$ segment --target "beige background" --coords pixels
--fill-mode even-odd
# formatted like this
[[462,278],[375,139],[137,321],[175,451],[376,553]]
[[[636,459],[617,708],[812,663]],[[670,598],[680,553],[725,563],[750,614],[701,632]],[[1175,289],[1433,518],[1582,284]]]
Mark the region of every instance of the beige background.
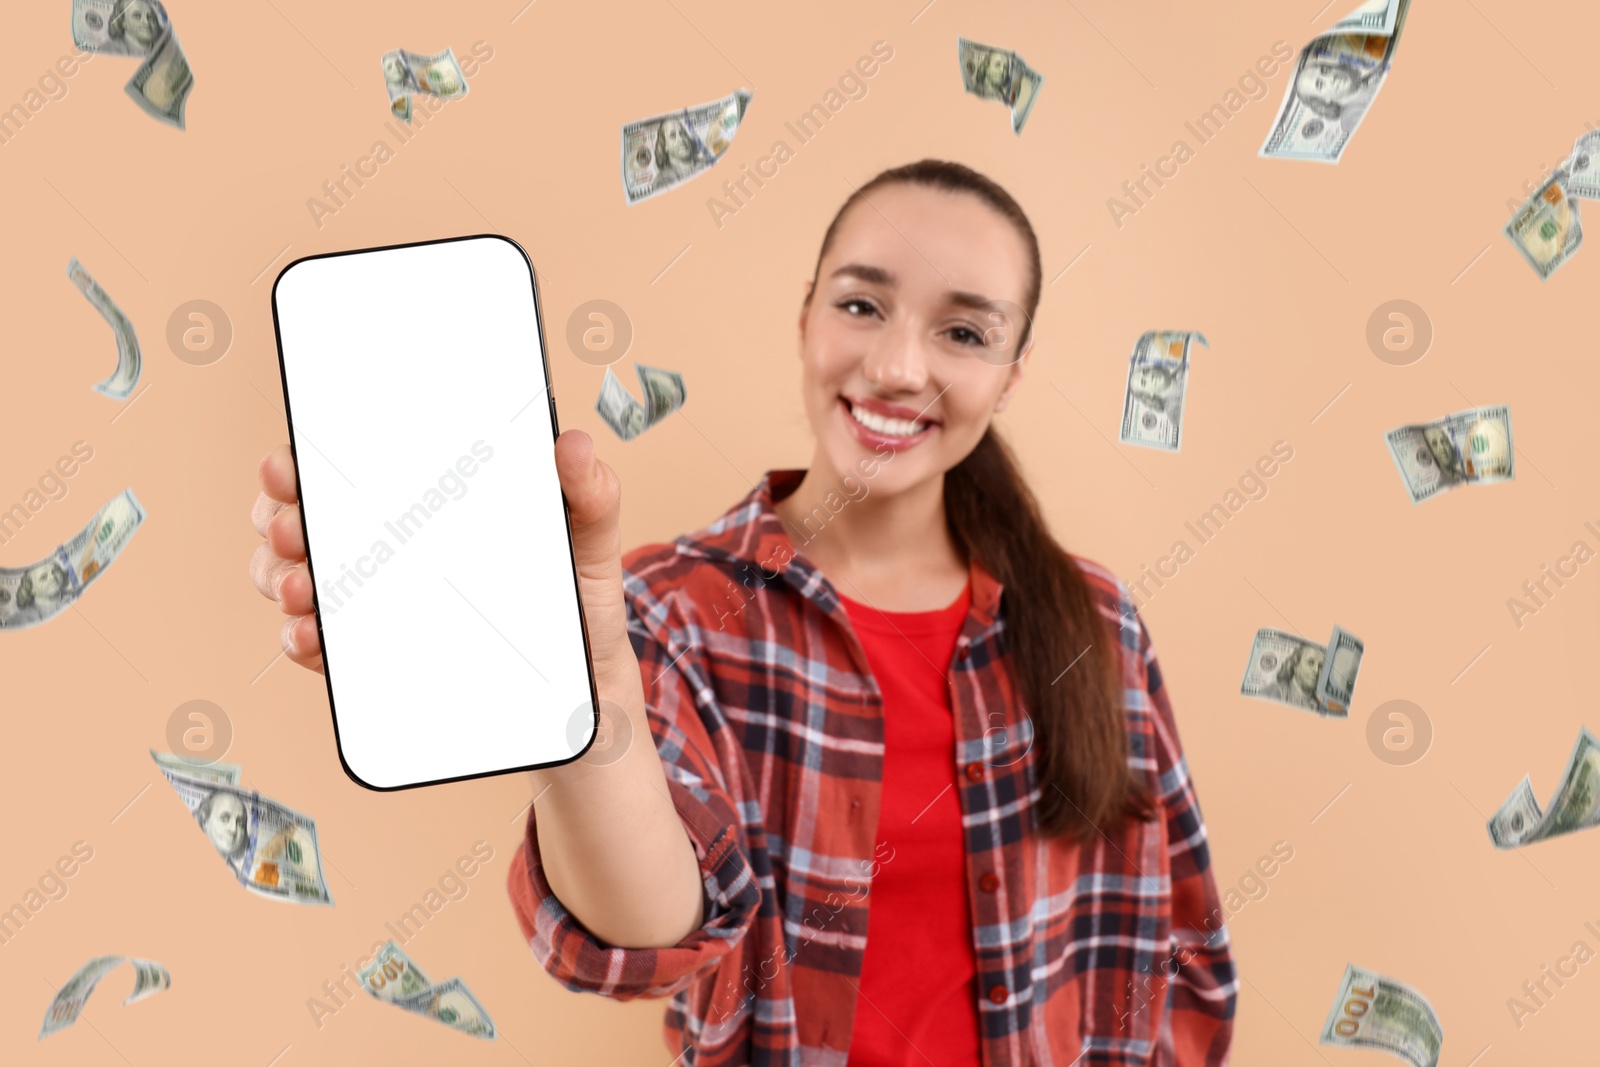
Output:
[[[1513,198],[1600,115],[1593,6],[1549,5],[1533,20],[1512,0],[1416,4],[1392,76],[1338,167],[1256,158],[1288,78],[1283,71],[1120,230],[1104,204],[1281,39],[1297,50],[1346,3],[1123,4],[818,4],[767,15],[761,5],[682,0],[628,7],[512,1],[215,4],[175,1],[169,7],[197,77],[184,134],[147,119],[121,90],[137,60],[98,56],[0,152],[8,254],[0,261],[7,399],[0,429],[0,507],[10,508],[77,439],[96,455],[0,554],[4,566],[35,562],[128,485],[150,513],[122,558],[77,606],[43,627],[1,637],[8,772],[1,779],[0,904],[17,902],[59,856],[84,839],[96,856],[1,952],[0,1060],[59,1064],[664,1063],[657,1003],[617,1004],[560,990],[521,944],[503,885],[530,792],[521,775],[389,795],[362,791],[340,772],[322,680],[277,658],[280,615],[248,583],[256,461],[286,435],[268,297],[278,269],[316,252],[496,230],[521,241],[540,269],[561,420],[595,434],[625,483],[625,545],[668,539],[715,517],[769,467],[805,465],[812,445],[797,392],[794,319],[824,226],[853,183],[922,155],[967,161],[1007,186],[1038,227],[1046,279],[1030,381],[1001,420],[1064,543],[1132,579],[1281,438],[1296,456],[1144,609],[1171,690],[1225,890],[1282,839],[1296,854],[1230,923],[1240,970],[1237,1064],[1377,1063],[1376,1054],[1315,1045],[1347,961],[1408,981],[1439,1009],[1447,1066],[1567,1062],[1591,1044],[1600,966],[1588,966],[1519,1030],[1505,1002],[1600,920],[1594,835],[1574,835],[1515,854],[1492,849],[1483,823],[1526,772],[1547,800],[1580,726],[1600,727],[1590,683],[1600,565],[1590,564],[1519,630],[1505,602],[1600,520],[1590,425],[1600,374],[1588,353],[1600,252],[1586,251],[1543,284],[1500,233]],[[176,706],[199,697],[225,708],[248,783],[318,819],[337,907],[299,909],[256,898],[233,884],[148,760]],[[306,1005],[481,838],[496,857],[409,945],[434,977],[465,976],[504,1037],[483,1045],[362,998],[317,1028]],[[388,132],[379,54],[394,47],[467,51],[480,39],[495,48],[464,100],[447,106],[320,230],[305,201]],[[1470,406],[1509,403],[1519,446],[1517,481],[1410,505],[1381,433]],[[623,122],[718,97],[743,84],[756,93],[745,127],[717,170],[663,197],[626,207],[616,169]],[[592,297],[618,302],[637,330],[630,357],[683,371],[691,398],[681,414],[623,446],[591,410],[603,373],[565,348],[567,316]],[[1254,629],[1291,626],[1321,641],[1336,621],[1363,637],[1368,652],[1349,720],[1332,721],[1237,695]],[[1128,351],[1148,328],[1199,329],[1183,451],[1173,456],[1115,444]],[[110,976],[77,1027],[34,1044],[53,987],[98,953],[147,954],[171,968],[171,991],[124,1009],[129,971]],[[1048,78],[1021,138],[1001,108],[961,93],[956,35],[1016,48]],[[63,275],[75,253],[133,319],[145,351],[144,392],[124,405],[90,391],[115,362],[112,336]],[[18,101],[70,46],[67,0],[12,11],[0,105]],[[1379,362],[1364,339],[1372,309],[1396,297],[1420,303],[1437,332],[1427,357],[1405,368]],[[236,338],[214,366],[180,363],[164,342],[168,316],[197,297],[227,309]],[[1367,718],[1394,698],[1420,704],[1436,734],[1420,763],[1386,766],[1367,748]],[[895,56],[809,145],[784,129],[880,38]],[[797,155],[719,231],[705,200],[781,136]]]

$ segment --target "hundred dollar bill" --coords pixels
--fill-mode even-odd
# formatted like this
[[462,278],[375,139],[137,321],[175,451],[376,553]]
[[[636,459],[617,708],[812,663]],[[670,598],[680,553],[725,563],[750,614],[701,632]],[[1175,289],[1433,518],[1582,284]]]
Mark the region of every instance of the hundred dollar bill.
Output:
[[467,95],[469,89],[465,75],[451,48],[447,48],[444,52],[428,55],[401,50],[388,51],[381,58],[392,111],[396,116],[409,123],[412,117],[412,98],[418,92],[446,99],[454,99]]
[[241,780],[242,769],[240,765],[229,763],[196,761],[181,755],[150,749],[150,755],[164,769],[172,769],[196,778],[236,785]]
[[23,568],[0,567],[0,631],[25,629],[46,622],[82,596],[87,587],[118,557],[146,516],[130,487],[102,507],[82,530],[44,559]]
[[169,27],[126,85],[125,90],[147,114],[180,130],[185,128],[185,104],[194,84],[193,74],[174,32]]
[[1508,221],[1503,231],[1542,279],[1546,279],[1572,256],[1581,245],[1583,237],[1578,200],[1568,195],[1566,168],[1561,168],[1551,173]]
[[146,56],[170,25],[164,6],[156,0],[72,0],[72,38],[79,50],[112,55]]
[[1565,166],[1567,192],[1572,196],[1591,199],[1600,198],[1600,129],[1581,135],[1575,143],[1572,153]]
[[1364,651],[1364,641],[1335,625],[1314,690],[1316,698],[1328,714],[1346,715],[1349,709],[1357,676]]
[[134,327],[114,301],[110,298],[76,258],[71,257],[68,267],[68,277],[112,328],[117,340],[118,360],[116,368],[109,377],[93,386],[96,391],[117,399],[126,399],[137,385],[142,369],[142,355]]
[[1532,788],[1531,777],[1525,777],[1487,824],[1491,839],[1497,849],[1510,849],[1600,824],[1600,741],[1585,727],[1581,731],[1567,764],[1561,783],[1546,812],[1542,812]]
[[72,1025],[76,1022],[87,1000],[103,977],[126,960],[135,968],[135,987],[122,1004],[129,1005],[170,987],[171,977],[165,967],[157,961],[114,955],[93,958],[84,965],[60,988],[47,1011],[39,1036],[40,1040],[54,1032]]
[[491,1019],[459,977],[434,985],[391,939],[370,965],[358,971],[358,976],[369,994],[413,1013],[426,1016],[474,1036],[495,1039],[496,1032]]
[[1255,634],[1240,695],[1266,700],[1332,717],[1345,717],[1348,709],[1336,710],[1317,694],[1327,655],[1327,648],[1290,633],[1265,627]]
[[1375,0],[1365,4],[1311,41],[1297,56],[1295,71],[1259,156],[1336,163],[1387,77],[1410,0]]
[[958,36],[958,61],[965,91],[980,98],[1000,101],[1010,108],[1014,134],[1019,134],[1028,117],[1044,78],[1013,51],[981,44]]
[[626,124],[622,130],[621,170],[626,199],[630,205],[654,196],[687,181],[718,162],[734,138],[751,101],[752,93],[742,88],[722,99]]
[[1180,451],[1183,409],[1186,393],[1189,350],[1194,341],[1209,347],[1204,335],[1193,331],[1146,331],[1137,341],[1130,360],[1120,438],[1121,442],[1175,452]]
[[1414,505],[1437,494],[1464,485],[1513,480],[1515,452],[1509,408],[1505,405],[1468,409],[1425,424],[1401,426],[1386,433],[1384,438]]
[[149,115],[183,130],[185,105],[195,80],[163,5],[157,0],[73,0],[72,27],[74,42],[81,51],[143,57],[143,61],[124,89]]
[[171,766],[169,762],[156,758],[158,766],[241,885],[254,892],[272,898],[310,904],[333,904],[323,873],[315,821],[252,790]]
[[634,368],[641,382],[645,403],[641,404],[624,387],[608,366],[597,403],[597,412],[624,442],[632,439],[682,406],[686,398],[686,391],[681,373],[635,364]]
[[1321,1044],[1378,1049],[1404,1059],[1416,1067],[1437,1067],[1443,1038],[1442,1030],[1433,1007],[1420,993],[1405,984],[1348,964],[1320,1039]]

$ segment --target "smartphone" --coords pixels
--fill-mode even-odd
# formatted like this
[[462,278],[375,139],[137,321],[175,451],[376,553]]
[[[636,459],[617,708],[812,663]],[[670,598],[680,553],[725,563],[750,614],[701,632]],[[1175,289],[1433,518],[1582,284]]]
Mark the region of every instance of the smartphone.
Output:
[[558,765],[581,757],[595,738],[598,708],[567,513],[552,453],[558,427],[533,265],[523,248],[505,236],[479,235],[309,256],[285,266],[273,286],[272,305],[284,398],[338,755],[346,774],[367,789],[392,790]]

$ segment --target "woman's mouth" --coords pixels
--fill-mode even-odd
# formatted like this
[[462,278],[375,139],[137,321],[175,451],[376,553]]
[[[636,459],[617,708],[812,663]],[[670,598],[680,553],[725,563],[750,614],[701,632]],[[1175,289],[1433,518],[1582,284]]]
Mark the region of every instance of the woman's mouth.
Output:
[[841,396],[840,400],[848,427],[857,440],[872,449],[886,447],[897,450],[911,447],[926,439],[939,424],[936,420],[891,416]]

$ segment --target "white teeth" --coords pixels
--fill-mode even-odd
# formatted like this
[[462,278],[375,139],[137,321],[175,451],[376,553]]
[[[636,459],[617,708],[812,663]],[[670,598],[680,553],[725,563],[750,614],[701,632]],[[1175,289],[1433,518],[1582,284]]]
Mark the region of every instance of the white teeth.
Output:
[[891,436],[907,437],[920,432],[929,424],[924,422],[884,417],[851,404],[850,409],[852,415],[859,423],[876,432]]

